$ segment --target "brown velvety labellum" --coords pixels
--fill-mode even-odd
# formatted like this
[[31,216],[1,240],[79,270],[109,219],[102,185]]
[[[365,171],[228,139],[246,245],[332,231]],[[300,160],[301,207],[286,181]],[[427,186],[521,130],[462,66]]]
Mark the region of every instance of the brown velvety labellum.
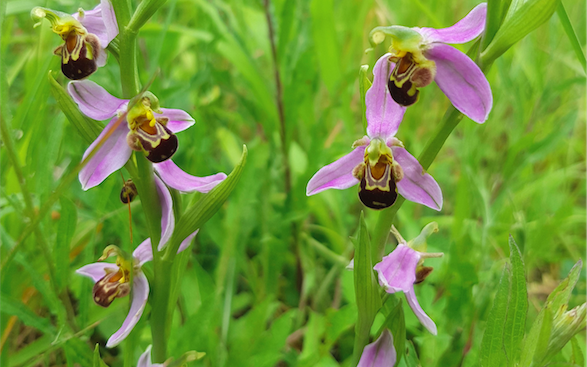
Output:
[[359,198],[364,205],[372,209],[380,210],[392,206],[395,202],[398,196],[395,183],[392,179],[389,181],[390,191],[384,191],[377,188],[369,189],[371,190],[366,189],[366,181],[364,177],[360,182],[359,191]]
[[388,88],[390,92],[391,96],[394,101],[400,105],[405,106],[409,106],[413,104],[418,100],[419,90],[416,90],[413,96],[410,96],[408,93],[412,87],[412,83],[409,81],[404,82],[401,88],[398,88],[393,80],[388,80]]
[[[61,68],[64,75],[68,78],[72,80],[77,80],[82,79],[87,77],[93,73],[97,70],[97,65],[94,57],[91,59],[87,58],[87,46],[85,42],[81,41],[83,43],[77,60],[73,60],[70,55],[66,62],[66,57],[67,47],[63,47],[62,52],[62,63]],[[78,38],[78,42],[81,40]]]
[[177,149],[178,145],[178,140],[176,136],[172,134],[166,139],[161,139],[159,145],[152,150],[148,151],[147,159],[154,163],[159,163],[164,161],[170,158],[174,154]]

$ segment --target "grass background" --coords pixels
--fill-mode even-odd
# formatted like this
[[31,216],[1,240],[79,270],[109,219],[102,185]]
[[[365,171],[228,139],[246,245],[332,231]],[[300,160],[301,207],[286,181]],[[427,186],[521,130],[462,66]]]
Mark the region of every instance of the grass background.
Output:
[[[187,110],[197,121],[195,126],[179,134],[180,147],[173,160],[187,172],[200,176],[233,170],[244,142],[250,151],[241,182],[221,211],[203,227],[190,250],[178,258],[186,267],[170,338],[170,354],[176,357],[191,349],[208,353],[196,366],[334,366],[350,364],[356,316],[352,275],[343,268],[352,256],[350,237],[355,234],[361,209],[366,212],[367,225],[373,230],[379,213],[364,208],[357,199],[357,188],[329,191],[307,198],[304,190],[309,179],[318,169],[348,152],[353,141],[364,135],[358,81],[359,65],[373,63],[386,49],[382,46],[365,55],[368,33],[374,26],[394,24],[439,27],[451,26],[478,3],[470,1],[432,2],[301,0],[271,2],[286,124],[286,158],[291,168],[291,194],[286,195],[274,73],[265,11],[260,1],[169,0],[139,34],[141,80],[146,83],[157,69],[161,71],[150,90],[158,96],[162,106]],[[475,366],[486,319],[508,251],[507,238],[511,233],[523,251],[529,287],[528,328],[546,297],[579,258],[585,260],[585,76],[557,15],[512,48],[494,64],[487,76],[493,91],[494,107],[486,124],[479,125],[465,118],[453,133],[429,170],[442,187],[445,205],[441,213],[406,201],[394,223],[406,239],[414,238],[429,221],[437,221],[441,231],[429,238],[429,251],[446,253],[444,258],[426,261],[435,270],[416,291],[422,307],[438,325],[439,336],[429,335],[406,308],[408,338],[413,341],[423,366]],[[125,298],[104,310],[91,301],[91,281],[74,274],[74,269],[96,260],[106,245],[115,244],[130,252],[147,234],[139,203],[132,207],[134,242],[130,242],[128,209],[118,201],[123,179],[116,173],[96,188],[83,192],[77,181],[68,186],[40,227],[43,238],[55,252],[66,251],[55,266],[71,297],[80,333],[74,337],[61,334],[62,306],[49,286],[46,257],[41,255],[38,238],[31,236],[22,244],[10,267],[2,269],[2,347],[2,366],[86,365],[96,341],[102,344],[121,325],[128,308]],[[51,51],[61,43],[46,22],[35,30],[28,11],[38,5],[73,13],[79,6],[91,10],[95,2],[10,0],[0,4],[3,15],[0,49],[2,122],[10,126],[33,205],[38,209],[80,159],[87,146],[57,107],[47,80],[49,70],[59,71],[59,60]],[[419,103],[408,109],[398,135],[410,152],[419,155],[450,103],[435,84],[422,90]],[[0,254],[5,258],[27,224],[23,192],[3,146],[1,173]],[[110,366],[133,365],[150,341],[149,306],[127,344],[100,352]],[[89,78],[120,97],[119,67],[111,54],[107,65]],[[585,47],[585,1],[563,1],[581,44]],[[583,272],[570,306],[585,302],[585,276]],[[76,214],[70,244],[60,230]],[[182,195],[184,207],[198,195]],[[557,358],[568,361],[569,346]],[[68,82],[55,71],[55,78],[63,85]],[[576,338],[584,349],[584,332]],[[455,46],[464,52],[468,45]]]

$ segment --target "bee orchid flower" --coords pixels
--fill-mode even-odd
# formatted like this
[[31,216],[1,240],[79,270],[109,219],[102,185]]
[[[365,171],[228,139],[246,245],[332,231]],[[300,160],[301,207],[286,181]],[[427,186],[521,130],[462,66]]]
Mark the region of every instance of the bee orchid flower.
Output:
[[[169,160],[178,148],[178,140],[174,133],[185,130],[194,124],[193,118],[187,112],[177,109],[159,108],[159,103],[156,97],[150,93],[145,93],[143,99],[128,111],[129,100],[115,98],[99,85],[89,80],[69,82],[68,91],[81,110],[86,116],[98,120],[112,119],[98,137],[89,147],[84,154],[84,160],[99,142],[107,135],[107,139],[80,172],[79,179],[84,190],[97,186],[111,174],[124,166],[130,157],[133,150],[143,151],[148,159],[153,162],[155,171],[168,186],[184,192],[197,191],[207,193],[227,176],[223,173],[202,177],[190,176]],[[126,112],[126,122],[116,125],[117,119]]]
[[417,238],[408,242],[404,240],[396,229],[392,225],[392,232],[396,237],[398,241],[397,247],[387,256],[383,257],[382,261],[376,264],[373,269],[377,271],[380,284],[387,293],[403,292],[410,307],[416,316],[429,332],[436,336],[437,333],[437,327],[430,317],[425,313],[419,304],[414,291],[414,284],[418,284],[424,281],[427,276],[431,273],[432,268],[423,266],[424,258],[442,257],[443,253],[425,253],[426,237],[433,232],[438,230],[437,224],[433,222],[425,227]]
[[95,72],[97,68],[105,65],[107,56],[105,48],[118,34],[118,27],[115,14],[112,5],[109,0],[102,0],[100,4],[90,11],[85,11],[80,8],[77,13],[71,15],[64,13],[40,7],[33,8],[30,15],[36,22],[35,26],[39,25],[44,17],[50,21],[52,30],[63,39],[64,44],[56,48],[54,53],[61,57],[61,66],[63,74],[69,79],[76,80],[85,78]]
[[[116,298],[121,298],[131,294],[132,298],[130,310],[121,327],[108,340],[106,346],[112,348],[124,340],[130,333],[141,317],[148,299],[149,291],[149,285],[146,277],[140,268],[147,262],[153,260],[153,254],[150,239],[146,239],[134,251],[132,256],[128,256],[114,245],[107,246],[98,262],[86,265],[78,269],[76,273],[89,277],[94,282],[93,293],[93,299],[96,304],[103,307],[109,307]],[[186,249],[199,231],[195,231],[183,241],[178,249],[178,253]],[[116,263],[105,263],[100,261],[112,256],[117,256]]]
[[458,44],[468,42],[476,38],[484,31],[487,9],[487,3],[481,3],[466,16],[451,27],[441,29],[425,28],[409,28],[401,26],[377,27],[370,32],[370,41],[374,46],[384,41],[386,34],[392,38],[390,59],[395,63],[391,74],[388,80],[389,90],[394,100],[401,105],[409,106],[417,101],[419,94],[419,88],[429,85],[433,80],[449,99],[454,107],[477,123],[482,123],[486,121],[491,110],[493,101],[490,86],[485,76],[478,66],[466,55],[447,43]]
[[359,183],[359,197],[363,204],[373,209],[383,209],[393,205],[397,198],[398,194],[411,201],[425,205],[436,210],[441,210],[443,201],[441,189],[434,179],[425,171],[416,158],[409,153],[395,136],[406,109],[394,102],[387,89],[387,82],[394,66],[389,60],[390,55],[386,54],[378,60],[373,69],[373,84],[365,96],[367,126],[367,135],[353,144],[353,151],[334,162],[320,169],[309,181],[307,187],[307,196],[313,195],[327,189],[346,189]]

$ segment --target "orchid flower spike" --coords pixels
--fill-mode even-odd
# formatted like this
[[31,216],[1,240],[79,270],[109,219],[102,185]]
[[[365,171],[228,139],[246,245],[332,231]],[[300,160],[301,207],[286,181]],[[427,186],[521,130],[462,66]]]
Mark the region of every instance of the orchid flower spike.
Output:
[[[127,337],[138,322],[144,310],[149,294],[149,285],[146,277],[140,268],[147,262],[153,259],[152,249],[150,239],[145,239],[135,250],[131,257],[112,244],[104,249],[103,254],[96,263],[88,264],[75,271],[77,273],[91,278],[95,284],[93,288],[93,299],[96,304],[103,307],[109,307],[116,298],[121,298],[131,294],[132,298],[130,310],[120,329],[113,334],[107,341],[106,347],[111,348],[117,345]],[[178,253],[186,249],[197,233],[197,231],[186,238],[179,247]],[[116,264],[99,262],[111,256],[116,256]]]
[[421,235],[412,241],[408,242],[404,240],[396,229],[392,226],[392,232],[396,237],[398,241],[398,245],[396,249],[382,259],[382,261],[376,264],[373,269],[377,271],[380,284],[387,293],[395,293],[401,290],[405,294],[408,304],[416,316],[429,332],[436,336],[437,332],[436,325],[420,306],[414,292],[414,285],[422,282],[431,272],[433,268],[423,266],[424,258],[442,257],[443,253],[428,253],[417,251],[410,246],[417,247],[425,251],[426,245],[425,238],[430,234],[439,230],[437,224],[434,222],[426,226],[422,231]]
[[54,53],[61,57],[61,66],[63,74],[69,79],[76,80],[85,78],[95,72],[97,68],[105,65],[107,56],[105,48],[118,34],[118,27],[115,14],[112,5],[109,0],[103,0],[94,9],[87,12],[80,8],[77,13],[71,15],[64,13],[40,7],[32,8],[31,16],[38,26],[45,17],[50,21],[53,32],[59,35],[63,40],[64,44],[56,48]]
[[384,329],[384,330],[376,341],[365,346],[362,353],[357,367],[379,367],[388,366],[392,367],[396,364],[397,356],[393,343],[393,337],[391,333],[388,329]]
[[375,45],[384,41],[386,34],[392,38],[390,60],[395,63],[388,81],[389,90],[394,100],[402,106],[409,106],[417,101],[419,94],[419,88],[427,86],[434,80],[439,87],[450,100],[454,107],[477,123],[482,123],[486,121],[491,110],[493,101],[490,86],[485,76],[475,62],[462,52],[446,44],[448,43],[457,44],[469,42],[477,37],[484,31],[487,9],[487,3],[481,3],[461,20],[452,26],[444,29],[422,28],[409,28],[401,26],[377,27],[372,30],[369,37],[371,43]]
[[387,90],[387,81],[393,68],[388,53],[378,60],[373,69],[373,84],[365,96],[367,126],[367,135],[353,144],[353,151],[334,162],[320,169],[309,181],[307,187],[307,196],[313,195],[327,189],[346,189],[359,183],[359,197],[363,204],[372,209],[383,209],[393,205],[397,198],[398,193],[406,199],[429,207],[436,210],[441,210],[443,201],[441,189],[434,179],[425,171],[416,158],[409,153],[395,136],[406,109],[394,102]]
[[[98,120],[103,120],[113,117],[103,131],[85,152],[83,158],[85,159],[99,142],[105,138],[105,142],[82,169],[78,176],[84,190],[97,186],[111,174],[124,166],[130,157],[133,150],[143,151],[148,159],[153,162],[155,171],[168,186],[183,192],[199,191],[206,193],[227,177],[224,173],[203,177],[190,176],[169,160],[178,148],[178,140],[174,133],[185,130],[194,124],[194,119],[183,110],[160,108],[158,99],[151,93],[145,93],[141,101],[137,102],[132,108],[128,108],[129,100],[115,98],[99,85],[89,80],[69,82],[68,91],[85,116]],[[117,125],[117,120],[126,113],[126,121]]]

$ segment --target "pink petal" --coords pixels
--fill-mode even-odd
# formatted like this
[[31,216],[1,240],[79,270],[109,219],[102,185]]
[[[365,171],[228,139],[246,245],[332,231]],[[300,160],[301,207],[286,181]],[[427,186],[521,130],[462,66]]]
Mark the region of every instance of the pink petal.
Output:
[[89,277],[93,280],[94,283],[103,278],[106,274],[106,270],[110,270],[114,272],[118,271],[119,267],[117,265],[110,263],[106,263],[99,262],[95,263],[92,263],[84,266],[76,270],[76,273]]
[[102,46],[106,47],[118,34],[119,30],[116,17],[111,1],[107,0],[101,0],[102,19],[105,26],[107,35],[106,40],[107,42]]
[[440,211],[443,204],[443,199],[441,190],[439,186],[432,176],[425,172],[417,159],[410,154],[406,149],[397,146],[393,146],[392,151],[394,159],[401,167],[403,171],[403,178],[396,183],[399,194],[410,201],[425,205],[433,209]]
[[151,345],[149,345],[146,350],[140,357],[137,363],[137,367],[152,367],[151,356],[150,351],[151,353]]
[[163,162],[153,164],[154,168],[164,182],[169,186],[177,190],[184,192],[191,192],[196,191],[206,193],[210,191],[227,177],[225,173],[218,173],[214,175],[203,177],[191,176],[182,170],[170,159]]
[[182,110],[178,109],[173,109],[161,108],[161,117],[167,117],[169,120],[167,124],[167,128],[175,133],[185,130],[190,127],[194,125],[195,121],[188,113]]
[[484,31],[487,9],[487,3],[481,3],[462,19],[451,27],[441,29],[425,28],[417,29],[423,36],[426,42],[430,43],[435,42],[439,42],[453,44],[465,43],[474,39],[480,35]]
[[367,92],[365,97],[366,109],[366,117],[368,122],[367,133],[370,138],[380,138],[385,139],[396,134],[406,109],[395,102],[392,98],[387,86],[390,76],[395,64],[389,61],[390,54],[388,53],[379,58],[373,69],[373,84]]
[[165,364],[161,364],[157,363],[158,364],[152,364],[151,359],[151,345],[149,345],[146,350],[140,357],[137,363],[137,367],[161,367],[165,366]]
[[162,250],[169,240],[173,232],[175,224],[175,220],[173,210],[173,203],[170,192],[160,178],[155,175],[155,183],[161,206],[162,213],[161,222],[162,229],[161,238],[158,247],[158,251]]
[[482,123],[486,121],[491,110],[493,101],[490,86],[484,74],[479,68],[470,58],[460,51],[450,46],[442,44],[437,44],[424,53],[426,57],[436,62],[437,71],[435,79],[436,83],[457,109],[477,123]]
[[353,168],[364,161],[364,152],[367,146],[359,146],[350,153],[330,164],[321,168],[310,180],[308,183],[306,192],[308,196],[321,192],[327,189],[345,189],[355,185],[360,182],[352,175]]
[[139,266],[141,266],[145,263],[152,260],[153,259],[153,255],[151,243],[150,238],[148,238],[142,242],[133,252],[133,257],[139,262]]
[[428,331],[434,335],[437,335],[437,328],[435,324],[432,320],[423,310],[419,304],[415,295],[413,287],[410,291],[404,292],[406,296],[407,301],[410,307],[416,316]]
[[416,279],[416,269],[420,256],[418,252],[403,244],[399,244],[388,256],[383,257],[382,261],[376,264],[373,269],[377,271],[380,284],[388,293],[394,293],[400,291],[406,292],[413,288],[413,284]]
[[106,50],[102,48],[103,49],[100,49],[96,58],[96,63],[98,67],[102,67],[106,64],[107,58],[107,54]]
[[179,253],[185,250],[191,243],[193,239],[199,231],[199,229],[197,229],[197,230],[183,240],[178,249],[177,253]]
[[[105,120],[115,115],[122,106],[128,102],[128,100],[119,99],[111,95],[103,88],[97,84],[89,80],[84,80],[82,81],[73,81],[68,84],[68,91],[71,96],[78,105],[81,111],[87,116],[96,120]],[[126,124],[126,120],[122,123]]]
[[385,329],[376,341],[364,347],[360,360],[357,367],[393,367],[396,362],[397,356],[393,344],[393,337],[391,333],[388,329]]
[[[106,179],[109,175],[122,167],[128,160],[132,152],[126,141],[126,137],[129,131],[126,121],[122,121],[119,125],[107,139],[97,152],[81,170],[79,174],[79,179],[82,185],[83,190],[87,190],[99,184]],[[102,138],[110,131],[118,119],[114,117],[99,136],[84,153],[83,159],[85,159]]]
[[120,329],[111,336],[107,342],[106,347],[111,348],[117,345],[125,339],[130,333],[139,320],[144,310],[149,294],[149,287],[147,279],[143,273],[137,270],[134,275],[133,279],[131,308]]
[[[108,36],[108,30],[103,18],[103,13],[102,8],[103,4],[99,4],[93,9],[88,11],[84,11],[81,18],[79,11],[71,15],[76,19],[79,20],[81,24],[85,27],[88,32],[97,36],[103,49],[108,45],[111,40]],[[110,8],[112,11],[112,7],[110,4]],[[118,31],[117,26],[116,27],[116,31]]]

